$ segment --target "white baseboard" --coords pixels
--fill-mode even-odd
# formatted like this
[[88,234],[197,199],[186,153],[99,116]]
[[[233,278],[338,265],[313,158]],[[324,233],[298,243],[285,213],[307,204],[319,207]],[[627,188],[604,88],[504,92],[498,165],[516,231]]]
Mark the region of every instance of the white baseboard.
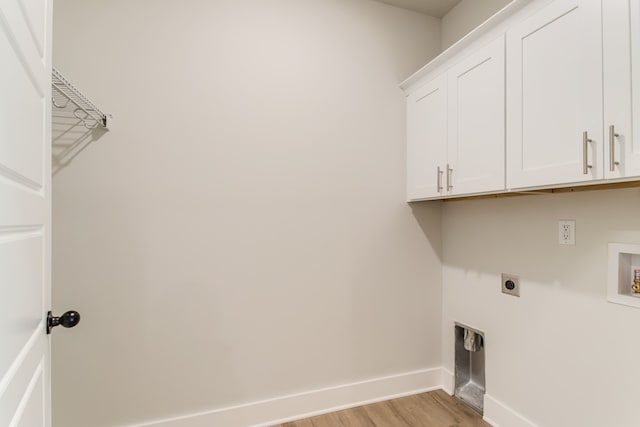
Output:
[[450,395],[454,395],[454,373],[445,368],[442,368],[442,389]]
[[214,426],[237,427],[263,427],[367,404],[442,388],[443,374],[440,367],[410,372],[305,392],[199,413],[134,425],[129,427],[207,427]]
[[[483,419],[494,427],[538,427],[532,422],[488,394],[485,394],[484,401],[484,414]],[[454,392],[454,373],[443,367],[442,370],[442,389],[452,396]]]
[[484,420],[495,427],[537,427],[537,425],[496,399],[488,394],[485,394],[484,401]]

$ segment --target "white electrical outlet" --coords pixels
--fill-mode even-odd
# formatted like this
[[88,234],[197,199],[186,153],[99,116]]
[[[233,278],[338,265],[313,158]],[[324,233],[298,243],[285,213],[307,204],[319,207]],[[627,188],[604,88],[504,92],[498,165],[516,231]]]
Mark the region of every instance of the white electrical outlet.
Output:
[[575,237],[576,231],[575,224],[575,220],[559,220],[559,244],[564,245],[575,245]]

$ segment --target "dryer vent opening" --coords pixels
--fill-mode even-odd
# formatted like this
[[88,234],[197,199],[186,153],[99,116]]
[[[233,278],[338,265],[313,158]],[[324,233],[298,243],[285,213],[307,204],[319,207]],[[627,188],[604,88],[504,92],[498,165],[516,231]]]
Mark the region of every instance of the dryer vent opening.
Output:
[[485,340],[484,333],[470,327],[456,323],[455,328],[455,384],[454,395],[466,403],[481,414],[483,413],[485,388]]

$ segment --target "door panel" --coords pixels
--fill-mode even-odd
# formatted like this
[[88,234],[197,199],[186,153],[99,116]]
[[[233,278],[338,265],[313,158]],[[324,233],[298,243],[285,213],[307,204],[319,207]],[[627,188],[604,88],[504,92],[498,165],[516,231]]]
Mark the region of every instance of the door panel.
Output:
[[10,425],[10,427],[20,427],[43,426],[45,414],[43,410],[45,397],[44,361],[43,359],[36,369],[27,389]]
[[[39,189],[42,183],[42,164],[43,148],[41,142],[44,126],[44,116],[45,112],[44,97],[25,72],[24,65],[15,54],[7,35],[6,31],[0,31],[0,56],[3,60],[3,77],[0,81],[0,93],[11,99],[21,100],[20,104],[0,103],[0,114],[3,124],[0,128],[0,167],[7,173],[11,173],[20,176],[32,186]],[[41,161],[37,163],[30,160],[37,157]],[[34,116],[41,118],[37,122],[33,121]]]
[[[631,59],[630,54],[632,45],[631,30],[629,23],[630,5],[630,0],[609,0],[603,9],[603,21],[604,83],[605,87],[604,96],[604,108],[605,144],[604,154],[605,166],[604,178],[618,178],[633,175],[633,162],[629,162],[628,155],[633,153],[633,131],[631,123],[632,105]],[[613,126],[614,135],[609,135],[609,126]]]
[[504,36],[479,50],[473,55],[453,67],[448,74],[449,94],[449,106],[448,161],[453,169],[451,173],[454,194],[464,194],[500,190],[505,188],[504,167],[505,137],[505,68],[504,59],[505,53]]
[[437,78],[412,94],[407,99],[407,184],[409,200],[418,200],[442,195],[444,191],[437,187],[439,182],[444,186],[444,172],[440,173],[440,181],[438,177],[438,166],[442,172],[446,167],[447,119],[446,74]]
[[604,152],[605,168],[605,178],[619,178],[640,176],[640,134],[637,130],[640,125],[640,75],[640,6],[640,0],[607,0],[603,7],[604,73],[604,103],[605,148]]
[[43,373],[44,361],[42,354],[45,350],[42,346],[44,345],[43,340],[39,340],[37,334],[34,332],[21,353],[16,359],[21,361],[11,373],[11,381],[7,383],[8,386],[0,400],[0,425],[5,426],[11,425],[12,420],[16,419],[16,414],[28,399],[28,393],[30,385],[33,381],[34,377],[41,377]]
[[640,0],[630,0],[629,4],[630,12],[631,44],[631,50],[632,89],[632,113],[633,121],[631,125],[631,129],[633,133],[631,138],[632,142],[630,149],[626,151],[628,156],[633,156],[633,172],[629,171],[634,175],[640,175]]
[[46,27],[45,25],[46,21],[46,9],[42,7],[42,0],[20,0],[20,5],[27,22],[31,34],[35,44],[41,57],[44,58],[44,51]]
[[51,11],[51,1],[19,0],[0,0],[0,58],[2,65],[0,108],[0,343],[0,425],[12,427],[50,427],[49,342],[45,330],[46,309],[50,306],[50,223],[51,201],[50,135]]
[[[601,13],[599,0],[556,0],[528,19],[515,25],[507,34],[507,186],[513,188],[583,181],[602,177],[602,70]],[[593,166],[583,173],[583,131],[594,141],[587,145],[588,164]]]
[[42,314],[45,303],[42,284],[43,268],[43,239],[40,232],[22,232],[16,231],[0,234],[0,270],[3,278],[0,282],[0,310],[4,319],[0,324],[0,334],[3,338],[2,352],[0,352],[0,375],[4,376],[17,356],[27,343],[42,321]]
[[[619,150],[632,141],[631,126],[631,59],[629,55],[631,44],[631,31],[629,25],[629,0],[607,0],[611,2],[603,10],[603,44],[604,100],[604,125],[607,131],[609,126],[614,126],[614,132],[620,136],[611,138],[605,133],[605,148],[604,152],[605,168],[604,177],[609,178],[616,178],[625,176],[627,162],[620,163],[620,159],[625,155]],[[611,160],[615,161],[611,169]],[[611,7],[612,3],[616,3],[615,7]]]
[[[37,189],[41,188],[43,177],[42,163],[44,159],[42,141],[45,125],[49,119],[46,114],[47,107],[45,98],[48,78],[44,68],[42,55],[38,50],[28,24],[24,19],[24,13],[17,0],[1,0],[0,5],[0,23],[0,56],[3,66],[3,77],[0,81],[0,91],[5,99],[16,101],[0,103],[0,115],[2,122],[0,129],[0,171],[22,180],[22,183]],[[41,118],[36,122],[35,117]],[[39,161],[34,161],[37,157]]]

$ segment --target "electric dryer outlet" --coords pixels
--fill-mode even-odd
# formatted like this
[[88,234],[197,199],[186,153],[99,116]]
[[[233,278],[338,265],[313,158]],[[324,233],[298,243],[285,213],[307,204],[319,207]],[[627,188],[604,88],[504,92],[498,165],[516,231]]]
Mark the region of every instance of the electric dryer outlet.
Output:
[[519,276],[511,274],[502,273],[501,278],[501,288],[503,293],[513,296],[520,297],[520,293]]

